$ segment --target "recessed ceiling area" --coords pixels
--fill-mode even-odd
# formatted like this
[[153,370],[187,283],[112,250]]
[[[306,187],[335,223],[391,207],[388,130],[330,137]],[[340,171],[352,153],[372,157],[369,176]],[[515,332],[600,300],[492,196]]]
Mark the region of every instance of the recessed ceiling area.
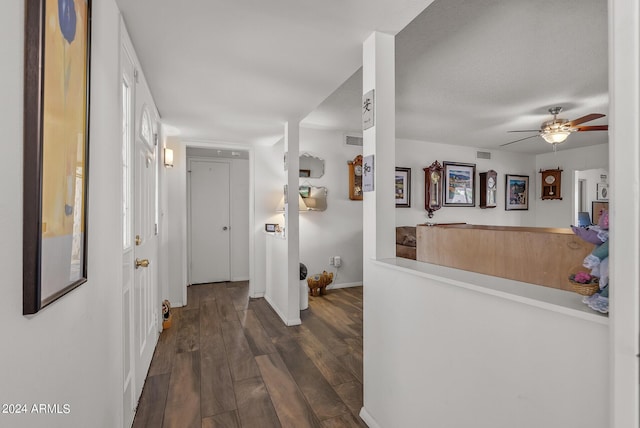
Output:
[[[609,114],[608,102],[607,1],[537,0],[436,0],[396,36],[396,138],[533,153],[549,152],[553,148],[541,138],[536,137],[504,147],[499,145],[537,133],[508,133],[515,130],[537,130],[543,122],[551,119],[548,109],[554,106],[563,106],[560,117],[572,120],[591,113]],[[303,121],[304,126],[352,131],[360,128],[361,70],[352,76]],[[608,143],[607,131],[573,133],[557,150]],[[585,125],[606,125],[608,117],[589,122]]]

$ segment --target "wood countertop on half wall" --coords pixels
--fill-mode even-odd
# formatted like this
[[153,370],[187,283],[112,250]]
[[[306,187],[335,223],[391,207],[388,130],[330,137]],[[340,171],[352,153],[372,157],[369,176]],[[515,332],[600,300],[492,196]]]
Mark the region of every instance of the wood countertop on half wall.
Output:
[[594,245],[586,242],[575,235],[571,229],[477,225],[463,224],[417,225],[417,261],[440,265],[549,287],[572,291],[567,277],[582,266],[583,259],[593,250]]

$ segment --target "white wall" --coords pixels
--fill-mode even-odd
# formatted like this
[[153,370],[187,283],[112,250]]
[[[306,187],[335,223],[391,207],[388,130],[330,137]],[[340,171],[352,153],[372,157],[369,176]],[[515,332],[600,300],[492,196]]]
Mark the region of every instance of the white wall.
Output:
[[284,143],[282,140],[272,146],[257,146],[254,150],[254,213],[255,222],[252,227],[251,232],[254,236],[254,274],[250,286],[252,297],[261,297],[265,295],[266,287],[266,246],[265,223],[272,223],[284,225],[283,214],[276,212],[277,206],[283,195],[283,187],[286,181],[283,165]]
[[159,133],[160,149],[160,162],[161,166],[159,176],[159,206],[160,210],[159,223],[159,239],[158,248],[159,266],[158,271],[160,300],[169,299],[170,280],[169,267],[171,262],[170,255],[170,245],[169,236],[170,220],[168,215],[170,206],[168,186],[168,173],[171,168],[164,167],[164,150],[167,146],[167,137],[164,127],[160,127]]
[[541,200],[539,192],[535,194],[534,204],[536,212],[535,227],[568,227],[574,223],[575,202],[573,196],[575,192],[575,183],[573,179],[575,171],[600,168],[608,169],[609,161],[608,144],[593,146],[547,153],[536,156],[535,165],[535,178],[538,183],[541,178],[540,170],[559,168],[563,169],[561,190],[562,200]]
[[249,213],[250,184],[249,161],[244,159],[233,159],[231,166],[231,237],[232,241],[231,246],[231,281],[242,281],[249,280],[249,236],[250,232]]
[[[427,222],[439,223],[460,222],[475,224],[519,226],[533,226],[535,222],[535,204],[532,204],[536,194],[536,174],[535,156],[504,151],[483,149],[409,140],[396,140],[396,166],[411,168],[412,177],[411,208],[396,208],[396,226],[414,225]],[[430,220],[427,216],[424,205],[425,178],[423,169],[431,165],[437,159],[441,165],[444,161],[476,164],[476,207],[441,207]],[[505,174],[529,175],[530,191],[529,196],[530,206],[528,211],[505,211]],[[492,169],[497,172],[497,207],[489,209],[481,209],[477,206],[479,202],[478,174]],[[476,151],[491,152],[491,159],[476,159]]]
[[0,175],[3,196],[0,200],[0,235],[3,239],[0,249],[0,270],[3,276],[0,292],[0,322],[7,341],[0,355],[0,403],[26,403],[29,410],[34,403],[70,404],[70,413],[66,415],[14,415],[0,414],[0,425],[15,427],[54,427],[89,426],[110,428],[122,425],[122,390],[121,237],[120,190],[121,184],[121,148],[113,142],[120,141],[118,68],[119,48],[118,28],[120,19],[114,0],[106,0],[93,3],[91,104],[88,217],[88,282],[63,297],[34,316],[22,316],[22,220],[23,126],[24,2],[6,2],[1,18],[0,34],[5,42],[0,45],[0,127],[3,131],[2,147],[4,160]]
[[[398,167],[408,167],[412,169],[411,208],[396,208],[396,225],[401,226],[429,222],[443,223],[452,222],[464,222],[474,224],[550,227],[568,227],[575,222],[575,186],[574,179],[575,171],[608,167],[608,144],[534,155],[504,151],[407,140],[396,140],[396,163]],[[424,206],[424,168],[430,165],[434,160],[467,163],[476,163],[476,205],[479,201],[478,174],[493,168],[498,174],[498,201],[496,209],[481,209],[477,207],[443,207],[434,213],[433,219],[428,219]],[[505,174],[528,175],[530,184],[529,199],[529,211],[505,211]],[[562,191],[563,200],[540,200],[540,169],[551,169],[559,166],[563,169]],[[491,153],[491,159],[476,159],[476,151],[487,151]]]
[[[307,183],[314,186],[323,186],[327,188],[327,210],[300,213],[300,260],[307,266],[309,274],[320,273],[324,270],[338,274],[330,288],[362,284],[362,266],[363,262],[362,237],[362,201],[353,201],[348,198],[348,166],[347,161],[362,153],[362,147],[345,146],[342,132],[301,129],[300,153],[307,153],[325,160],[325,175],[319,178],[300,178],[300,185]],[[330,256],[342,256],[342,265],[338,270],[329,264]]]
[[172,306],[179,307],[187,304],[186,298],[187,274],[187,193],[186,170],[187,166],[185,145],[176,138],[167,138],[167,147],[174,151],[174,167],[166,170],[166,176],[168,207],[168,212],[169,267],[168,272],[169,276],[168,287],[169,293],[167,297],[170,301]]
[[366,321],[364,339],[365,370],[364,377],[364,414],[370,427],[533,428],[564,428],[568,427],[601,428],[608,426],[608,325],[594,322],[430,279],[369,262],[367,268],[373,280],[366,283],[364,289],[364,317]]

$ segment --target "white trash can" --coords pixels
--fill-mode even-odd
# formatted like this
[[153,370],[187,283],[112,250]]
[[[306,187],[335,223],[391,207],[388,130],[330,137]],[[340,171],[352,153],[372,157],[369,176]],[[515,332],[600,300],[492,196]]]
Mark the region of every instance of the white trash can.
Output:
[[306,310],[308,307],[308,302],[309,290],[306,279],[304,280],[300,280],[300,310]]

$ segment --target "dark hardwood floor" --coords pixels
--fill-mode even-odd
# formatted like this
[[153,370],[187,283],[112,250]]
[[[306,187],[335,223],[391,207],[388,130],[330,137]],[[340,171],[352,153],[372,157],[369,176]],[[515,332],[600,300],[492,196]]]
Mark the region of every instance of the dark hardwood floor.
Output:
[[331,290],[323,297],[310,297],[309,309],[301,312],[302,326],[286,327],[264,299],[248,299],[248,282],[191,285],[188,290],[188,307],[173,309],[172,327],[161,333],[137,411],[133,427],[201,428],[236,427],[266,428],[271,427],[367,427],[358,416],[363,401],[362,384],[363,359],[362,336],[362,287]]

